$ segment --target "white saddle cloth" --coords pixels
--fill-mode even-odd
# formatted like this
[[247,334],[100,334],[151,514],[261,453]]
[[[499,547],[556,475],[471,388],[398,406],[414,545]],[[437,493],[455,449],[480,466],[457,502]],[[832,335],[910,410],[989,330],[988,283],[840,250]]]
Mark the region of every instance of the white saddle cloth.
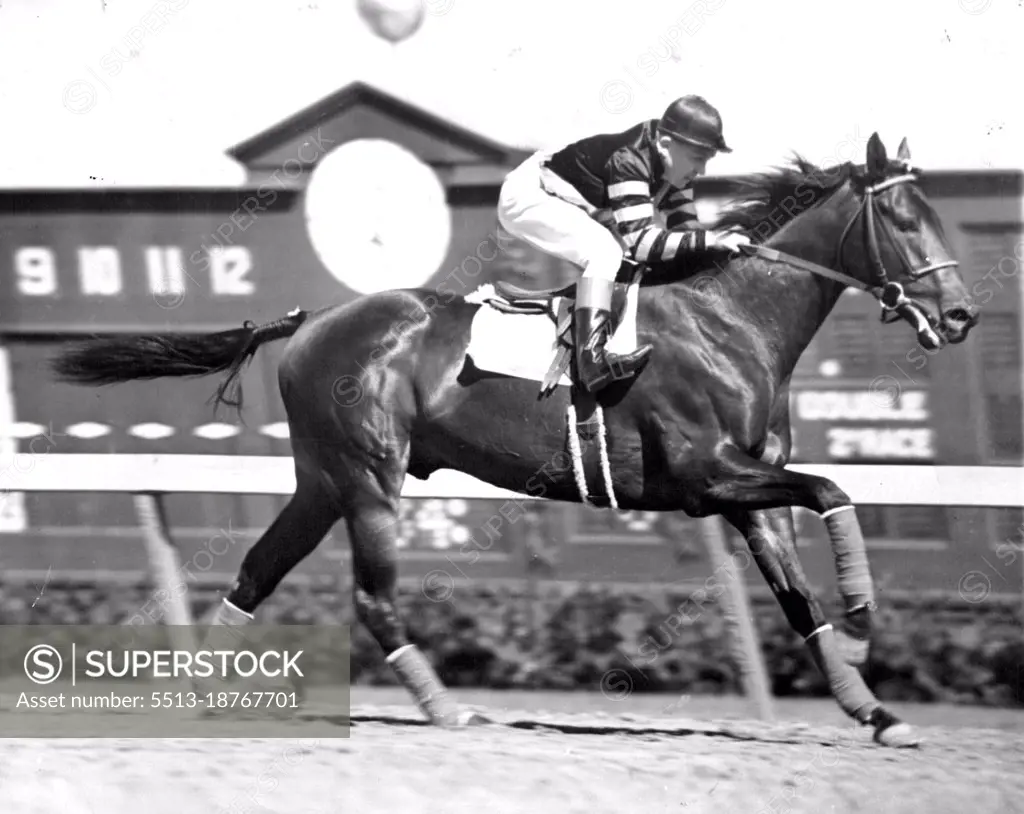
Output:
[[[558,348],[556,338],[556,323],[546,314],[509,314],[488,305],[485,300],[489,298],[501,299],[491,284],[485,284],[465,297],[467,302],[483,304],[474,317],[467,354],[478,369],[517,378],[541,382],[547,374]],[[605,349],[615,353],[629,353],[637,348],[637,310],[639,286],[638,281],[630,285],[622,321],[609,339]],[[559,297],[553,300],[553,308],[560,324],[572,304],[572,299]],[[558,385],[572,386],[568,376],[563,374]]]

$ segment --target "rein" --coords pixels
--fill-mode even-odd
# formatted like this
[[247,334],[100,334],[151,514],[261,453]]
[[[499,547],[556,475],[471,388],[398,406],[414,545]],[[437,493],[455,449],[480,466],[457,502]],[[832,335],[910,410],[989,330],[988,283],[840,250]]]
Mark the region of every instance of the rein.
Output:
[[897,310],[905,306],[913,306],[913,301],[906,296],[900,283],[887,280],[884,285],[870,285],[847,274],[779,250],[757,245],[745,245],[740,247],[741,252],[750,256],[756,256],[769,261],[783,263],[841,282],[848,286],[870,293],[882,304],[883,312]]

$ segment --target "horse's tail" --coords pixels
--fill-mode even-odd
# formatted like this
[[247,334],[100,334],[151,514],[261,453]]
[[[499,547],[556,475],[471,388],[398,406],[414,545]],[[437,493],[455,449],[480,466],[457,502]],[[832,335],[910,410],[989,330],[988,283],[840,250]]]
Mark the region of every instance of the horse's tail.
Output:
[[242,408],[242,392],[238,380],[243,368],[263,344],[292,336],[307,319],[309,312],[298,310],[283,318],[259,327],[248,321],[240,328],[222,332],[196,335],[181,333],[134,335],[88,341],[63,351],[51,361],[51,366],[59,380],[80,384],[96,386],[141,379],[200,376],[229,371],[214,397],[215,403]]

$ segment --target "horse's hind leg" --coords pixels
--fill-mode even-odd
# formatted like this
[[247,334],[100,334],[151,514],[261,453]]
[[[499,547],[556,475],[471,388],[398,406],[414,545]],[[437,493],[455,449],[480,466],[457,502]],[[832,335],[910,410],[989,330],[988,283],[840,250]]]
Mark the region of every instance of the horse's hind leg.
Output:
[[841,654],[837,638],[807,580],[796,553],[796,537],[791,507],[750,512],[727,513],[725,517],[745,537],[754,559],[780,604],[791,626],[805,641],[817,665],[827,679],[833,696],[846,713],[860,722],[873,727],[877,741],[890,746],[913,746],[918,742],[911,728],[891,714],[873,695],[858,672]]
[[403,423],[375,399],[364,399],[359,414],[353,411],[343,414],[347,424],[346,442],[330,448],[322,443],[318,444],[316,454],[323,476],[337,496],[347,528],[352,556],[354,584],[353,593],[356,616],[378,643],[389,664],[427,718],[434,724],[448,727],[480,722],[479,716],[462,715],[427,658],[418,647],[410,643],[397,606],[399,505],[410,456],[409,434]]
[[381,462],[373,473],[366,473],[361,483],[354,484],[345,513],[352,553],[354,573],[354,599],[357,618],[366,626],[380,646],[390,665],[428,719],[434,724],[449,727],[486,722],[482,717],[461,712],[422,651],[408,640],[405,627],[397,608],[397,539],[400,493],[404,477],[404,467],[387,467]]
[[[246,554],[232,588],[216,609],[211,627],[200,650],[217,650],[222,643],[227,648],[245,638],[244,627],[253,621],[253,613],[293,568],[314,550],[340,516],[339,509],[318,482],[300,477],[295,493],[276,519]],[[196,682],[200,692],[214,688],[216,681]]]
[[365,494],[357,496],[348,513],[346,521],[351,546],[354,575],[353,595],[357,617],[366,627],[380,646],[388,662],[429,720],[437,725],[448,726],[458,724],[458,710],[425,655],[414,645],[409,643],[405,627],[397,608],[397,534],[398,512],[397,501]]
[[315,549],[341,515],[339,508],[320,485],[313,481],[301,480],[289,502],[267,530],[246,554],[232,588],[225,600],[225,606],[251,617],[256,608],[273,592],[284,577]]

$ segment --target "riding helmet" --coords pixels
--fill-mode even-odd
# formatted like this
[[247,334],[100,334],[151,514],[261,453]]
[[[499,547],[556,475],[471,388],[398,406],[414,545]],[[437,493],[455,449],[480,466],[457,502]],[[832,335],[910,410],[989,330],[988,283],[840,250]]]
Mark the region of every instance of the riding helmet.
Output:
[[722,130],[722,120],[719,112],[702,97],[694,95],[687,95],[676,100],[666,109],[659,122],[659,131],[680,140],[702,148],[726,153],[733,152],[725,143]]

